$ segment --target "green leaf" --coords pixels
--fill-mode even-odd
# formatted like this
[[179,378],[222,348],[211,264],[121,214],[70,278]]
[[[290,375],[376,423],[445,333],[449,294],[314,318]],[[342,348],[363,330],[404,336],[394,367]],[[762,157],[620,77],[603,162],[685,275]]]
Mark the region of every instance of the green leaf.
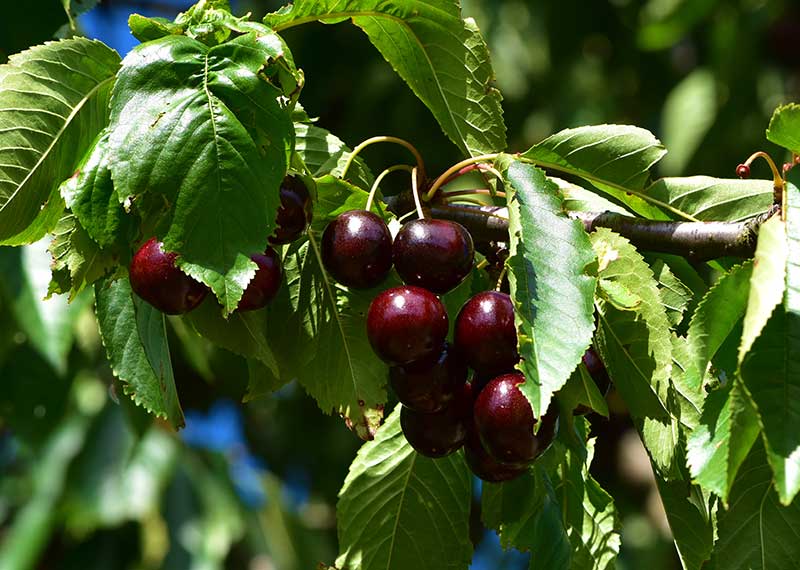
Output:
[[465,154],[476,155],[501,151],[506,145],[500,93],[492,86],[494,76],[487,47],[473,19],[462,20],[459,3],[455,0],[395,0],[385,3],[377,3],[372,0],[319,0],[314,2],[298,2],[264,18],[265,23],[278,31],[312,21],[336,23],[349,19],[366,33],[372,43],[431,111],[445,133]]
[[599,279],[597,293],[604,301],[606,301],[617,309],[623,311],[636,309],[640,306],[642,301],[640,297],[628,289],[626,286],[619,282],[606,279]]
[[569,568],[572,546],[562,518],[561,509],[552,484],[541,465],[536,465],[531,470],[514,480],[498,484],[483,483],[481,516],[485,525],[497,531],[504,548],[513,547],[521,551],[532,551],[531,568]]
[[741,221],[763,213],[771,207],[773,202],[773,184],[771,180],[753,180],[721,179],[704,176],[693,176],[680,178],[663,178],[654,182],[646,191],[649,196],[667,204],[672,208],[700,221],[727,221],[732,222]]
[[776,307],[782,303],[786,284],[786,269],[788,258],[788,249],[785,224],[777,214],[761,225],[753,264],[747,308],[743,324],[744,329],[739,350],[739,362],[741,363],[766,324]]
[[400,429],[400,405],[378,431],[374,441],[364,444],[352,464],[339,495],[336,513],[340,550],[336,565],[339,570],[467,570],[472,556],[472,546],[469,537],[469,519],[472,491],[472,477],[460,452],[441,459],[432,459],[421,456],[410,447]]
[[124,384],[124,391],[139,405],[158,417],[165,418],[176,430],[184,425],[184,419],[176,391],[166,334],[164,315],[148,304],[133,295],[127,278],[110,282],[103,282],[95,285],[96,311],[101,337],[114,373]]
[[48,295],[69,293],[69,301],[74,300],[83,289],[102,278],[120,273],[119,256],[116,251],[103,249],[91,239],[72,213],[66,211],[53,231],[54,238],[48,249],[53,257],[52,272],[52,279],[48,289]]
[[232,352],[257,361],[253,362],[248,361],[248,367],[251,372],[251,380],[245,400],[264,394],[268,385],[276,389],[291,378],[280,381],[279,367],[268,337],[266,312],[271,310],[272,304],[258,311],[234,312],[227,319],[221,316],[218,305],[213,298],[207,298],[201,305],[183,317],[199,335]]
[[652,271],[641,256],[627,240],[607,229],[600,228],[591,234],[590,238],[600,264],[599,278],[620,283],[643,300],[637,311],[620,311],[602,299],[595,300],[600,319],[595,339],[596,345],[616,387],[628,406],[633,416],[669,420],[669,415],[666,408],[670,374],[672,363],[669,324]]
[[796,154],[800,154],[800,104],[793,103],[777,107],[772,116],[766,134],[768,140],[787,149]]
[[717,495],[727,504],[729,494],[739,468],[749,452],[759,433],[758,417],[741,383],[737,380],[709,394],[706,398],[699,424],[689,436],[687,446],[687,460],[693,480],[703,488]]
[[717,111],[716,79],[713,72],[701,67],[694,70],[678,83],[667,95],[662,114],[662,123],[663,141],[669,152],[660,165],[662,174],[675,175],[683,173],[709,130],[715,122]]
[[120,200],[131,200],[143,218],[155,226],[155,233],[164,240],[165,250],[180,252],[179,266],[188,274],[211,287],[227,315],[235,309],[256,267],[248,256],[263,251],[273,227],[279,200],[278,187],[288,168],[294,133],[288,110],[277,101],[282,92],[264,78],[272,61],[283,58],[282,44],[278,36],[247,34],[212,48],[184,36],[170,36],[138,46],[125,59],[112,97],[109,151],[114,157],[110,167]]
[[587,445],[587,457],[585,461],[575,453],[568,453],[560,468],[560,480],[555,483],[555,489],[565,520],[572,547],[572,558],[570,568],[588,568],[600,570],[609,570],[615,568],[615,563],[620,547],[620,525],[613,499],[588,473],[594,453],[594,440],[588,440]]
[[78,37],[35,47],[11,57],[9,63],[0,67],[0,244],[16,245],[36,241],[56,225],[64,206],[58,192],[58,185],[72,174],[79,159],[89,149],[97,134],[106,126],[109,95],[119,66],[119,57],[115,52],[100,42]]
[[544,168],[551,168],[586,179],[603,191],[641,215],[657,219],[663,219],[667,216],[656,206],[646,201],[647,197],[641,192],[650,180],[650,168],[667,153],[662,144],[648,131],[637,127],[622,125],[598,125],[563,130],[541,141],[521,155],[522,159],[531,161]]
[[673,415],[677,415],[682,426],[692,430],[699,424],[701,412],[705,398],[705,392],[689,379],[693,377],[699,377],[699,374],[694,373],[692,367],[692,357],[686,338],[677,336],[673,331],[671,336],[672,344],[672,358],[673,362],[671,376],[678,407],[672,410]]
[[722,276],[700,301],[691,319],[686,337],[692,356],[692,362],[687,379],[691,387],[697,392],[701,391],[703,378],[711,360],[734,329],[745,313],[753,267],[752,261],[730,269],[729,273]]
[[707,567],[703,564],[710,558],[714,537],[714,526],[708,502],[698,487],[690,484],[684,480],[668,481],[656,477],[659,493],[670,525],[674,541],[684,570],[700,570]]
[[137,14],[131,14],[128,19],[128,24],[132,35],[142,43],[159,39],[169,35],[179,35],[183,33],[183,27],[165,18],[159,17],[147,17]]
[[108,150],[108,132],[104,132],[96,141],[92,149],[79,165],[76,174],[62,184],[60,190],[66,204],[90,238],[101,247],[109,246],[117,240],[122,218],[125,215],[112,181],[109,166],[112,158]]
[[683,315],[693,297],[693,292],[674,275],[668,265],[661,259],[657,259],[650,264],[650,266],[659,285],[659,292],[663,303],[667,312],[668,319],[673,327],[677,326],[683,319]]
[[772,472],[767,462],[762,445],[756,444],[743,464],[730,492],[729,509],[719,511],[717,519],[718,531],[710,566],[710,570],[790,570],[797,567],[797,561],[800,557],[800,541],[796,530],[800,527],[800,501],[796,500],[788,507],[782,506],[772,487]]
[[89,298],[84,298],[70,305],[64,297],[46,299],[49,277],[49,258],[44,240],[22,248],[0,247],[0,273],[2,278],[0,287],[7,296],[10,308],[18,325],[36,351],[44,358],[57,374],[64,375],[67,370],[67,359],[74,340],[74,325],[81,312],[87,305]]
[[511,297],[514,303],[521,367],[527,381],[520,386],[532,405],[535,417],[540,417],[547,408],[552,394],[565,384],[591,342],[594,323],[592,301],[597,279],[586,273],[595,258],[591,245],[581,223],[568,218],[562,209],[562,201],[555,185],[537,168],[513,161],[504,171],[509,213],[510,255],[508,262]]
[[314,205],[314,213],[311,228],[321,234],[329,223],[341,214],[347,211],[365,208],[368,197],[368,192],[346,181],[329,174],[315,180],[318,194],[318,198]]
[[317,349],[307,356],[308,362],[298,371],[298,379],[308,393],[314,397],[324,412],[337,411],[362,439],[371,439],[380,423],[386,398],[387,367],[375,355],[366,336],[366,313],[376,291],[347,291],[337,284],[324,270],[321,258],[319,235],[312,231],[307,242],[286,257],[287,275],[293,273],[297,280],[291,283],[290,296],[296,304],[294,308],[304,335],[311,338]]
[[[313,177],[319,178],[328,174],[339,178],[351,154],[350,149],[337,137],[325,129],[310,124],[300,123],[295,123],[295,133],[296,139],[295,150],[301,157]],[[369,189],[374,179],[368,167],[361,158],[357,156],[349,168],[347,175],[348,180],[353,184],[363,189]]]
[[583,363],[581,363],[578,368],[574,371],[562,389],[558,392],[558,400],[561,408],[570,412],[580,405],[585,406],[606,417],[609,416],[608,404]]
[[564,197],[564,208],[568,211],[593,212],[601,212],[608,211],[630,216],[631,214],[627,209],[612,201],[596,191],[592,191],[583,187],[556,177],[550,176],[548,178],[557,184],[561,193]]

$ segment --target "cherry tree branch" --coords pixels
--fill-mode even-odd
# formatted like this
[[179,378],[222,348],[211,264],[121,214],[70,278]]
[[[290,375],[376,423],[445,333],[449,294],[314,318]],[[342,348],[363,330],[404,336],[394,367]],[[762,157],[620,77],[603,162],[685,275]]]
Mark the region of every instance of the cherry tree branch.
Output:
[[[632,217],[613,212],[569,212],[569,216],[582,222],[588,233],[599,227],[611,229],[631,241],[639,250],[675,254],[697,261],[704,261],[727,256],[745,258],[753,257],[760,225],[775,213],[776,207],[756,217],[742,222],[694,222],[656,221]],[[457,221],[467,228],[476,242],[504,242],[508,240],[508,224],[507,211],[504,207],[490,206],[481,207],[463,204],[434,204],[429,207],[431,217]],[[408,209],[402,196],[387,199],[390,209],[398,215]]]

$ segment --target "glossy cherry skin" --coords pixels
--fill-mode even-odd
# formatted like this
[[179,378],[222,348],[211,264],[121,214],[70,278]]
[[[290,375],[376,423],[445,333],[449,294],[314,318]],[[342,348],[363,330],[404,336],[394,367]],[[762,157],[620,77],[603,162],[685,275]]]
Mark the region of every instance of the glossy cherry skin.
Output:
[[[596,384],[601,394],[606,395],[610,387],[610,379],[604,364],[593,347],[589,347],[582,357],[582,362],[586,367],[590,375]],[[573,415],[583,415],[593,412],[591,408],[580,403],[573,411]]]
[[478,477],[484,481],[496,483],[511,480],[525,473],[528,465],[505,464],[494,459],[484,448],[476,432],[471,430],[464,444],[466,461],[471,471]]
[[358,288],[373,288],[385,279],[392,267],[392,238],[387,226],[382,219],[373,213],[361,210],[353,210],[342,214],[328,224],[323,234],[321,247],[323,264],[336,281],[349,287]]
[[389,372],[390,384],[399,400],[403,405],[416,411],[428,413],[438,411],[451,401],[462,391],[467,378],[468,371],[467,366],[463,358],[451,345],[446,344],[439,355],[433,362],[424,361],[416,362],[403,366],[391,366]]
[[552,439],[549,426],[542,425],[542,439],[534,435],[534,427],[537,421],[533,414],[530,404],[518,386],[526,380],[520,372],[500,376],[492,380],[480,393],[475,400],[474,409],[475,428],[486,451],[495,459],[500,462],[519,465],[529,463],[542,453]]
[[400,365],[420,361],[429,361],[442,351],[448,330],[448,319],[446,309],[438,297],[426,289],[407,285],[388,289],[380,293],[372,300],[367,315],[367,335],[373,349],[380,358],[391,365]]
[[267,305],[275,296],[280,288],[282,271],[280,258],[272,248],[268,248],[263,254],[252,255],[251,258],[258,266],[255,274],[245,290],[237,308],[240,312],[260,309]]
[[470,404],[471,400],[468,392],[464,392],[442,409],[436,412],[428,413],[419,412],[403,406],[401,410],[400,420],[402,430],[409,444],[418,452],[424,456],[434,458],[443,457],[457,451],[464,443],[467,437],[469,420],[471,408]]
[[313,206],[310,195],[306,186],[300,178],[288,174],[282,182],[280,188],[280,206],[277,212],[276,221],[276,230],[268,241],[272,244],[286,244],[296,240],[311,222],[313,217]]
[[469,365],[480,375],[499,374],[514,367],[519,360],[513,304],[508,294],[495,291],[486,291],[477,294],[468,300],[458,314],[455,326],[455,344],[464,355]]
[[128,271],[132,290],[141,298],[165,314],[175,315],[185,313],[197,307],[204,299],[208,291],[204,285],[182,272],[176,265],[177,253],[163,251],[163,243],[151,238],[134,254]]
[[405,283],[423,287],[438,294],[444,294],[457,286],[472,269],[474,257],[474,247],[470,233],[461,225],[453,221],[433,219],[418,219],[407,223],[402,227],[395,238],[393,246],[393,259],[396,270]]

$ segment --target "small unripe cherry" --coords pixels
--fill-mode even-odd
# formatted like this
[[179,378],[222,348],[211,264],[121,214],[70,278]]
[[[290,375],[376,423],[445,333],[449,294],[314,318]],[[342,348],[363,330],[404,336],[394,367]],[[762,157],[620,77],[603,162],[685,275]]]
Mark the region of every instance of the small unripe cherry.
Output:
[[206,286],[181,271],[176,265],[177,253],[163,251],[163,244],[154,237],[143,244],[133,257],[129,269],[129,278],[132,290],[141,298],[165,314],[175,315],[185,313],[197,307],[204,299],[208,291]]
[[749,178],[751,173],[750,166],[746,164],[739,164],[736,169],[736,173],[738,177],[744,179]]

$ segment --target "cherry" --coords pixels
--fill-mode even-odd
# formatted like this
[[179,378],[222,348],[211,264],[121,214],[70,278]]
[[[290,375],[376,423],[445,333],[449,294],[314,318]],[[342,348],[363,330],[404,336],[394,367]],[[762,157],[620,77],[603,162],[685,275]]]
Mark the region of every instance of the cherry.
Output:
[[513,304],[508,294],[494,291],[485,291],[474,296],[467,301],[458,314],[455,326],[455,343],[473,369],[481,375],[497,374],[513,368],[519,360]]
[[471,236],[464,226],[452,221],[432,219],[418,219],[407,223],[398,232],[393,245],[393,259],[396,270],[405,283],[420,286],[439,294],[444,294],[458,285],[472,269],[474,257],[474,248]]
[[746,164],[739,164],[736,169],[736,173],[739,178],[745,179],[750,177],[751,172],[750,167]]
[[297,177],[288,174],[282,182],[280,188],[280,200],[281,204],[277,212],[275,231],[268,241],[272,244],[287,244],[297,239],[311,222],[313,215],[313,205],[307,188],[303,181]]
[[527,399],[517,386],[525,381],[523,374],[518,372],[495,377],[480,393],[475,400],[474,411],[475,428],[486,450],[496,461],[517,465],[529,463],[542,453],[552,440],[555,430],[555,417],[549,416],[547,422],[543,422],[538,435],[534,435],[534,427],[537,422]]
[[431,362],[427,361],[416,362],[403,366],[391,366],[389,372],[390,383],[400,402],[407,407],[417,411],[430,413],[440,410],[455,397],[456,393],[462,390],[467,378],[467,366],[461,355],[450,345],[446,344],[435,361]]
[[425,456],[434,458],[443,457],[459,449],[464,443],[467,437],[469,420],[471,409],[471,398],[467,388],[461,394],[442,409],[436,412],[428,413],[419,412],[407,407],[402,406],[400,418],[401,427],[408,442],[416,451]]
[[446,309],[440,300],[428,290],[413,286],[399,286],[382,291],[371,302],[367,316],[367,334],[372,348],[381,359],[392,365],[403,364],[431,359],[442,351],[448,330],[448,319]]
[[162,312],[173,315],[186,313],[199,305],[207,295],[207,287],[181,271],[176,265],[177,253],[163,251],[163,243],[153,237],[143,244],[133,257],[129,269],[129,278],[132,289],[138,296]]
[[267,305],[276,295],[281,283],[281,260],[272,248],[267,248],[263,254],[255,254],[250,257],[258,266],[255,274],[245,290],[237,308],[240,312],[260,309]]
[[474,429],[469,431],[467,438],[464,445],[465,451],[465,459],[471,471],[477,476],[484,481],[491,482],[499,482],[511,480],[525,473],[528,465],[505,464],[494,459],[484,448],[476,431]]
[[390,271],[392,264],[392,241],[390,232],[382,219],[373,213],[361,210],[355,210],[342,213],[326,227],[322,239],[322,258],[324,266],[339,283],[354,288],[371,288],[383,281]]

